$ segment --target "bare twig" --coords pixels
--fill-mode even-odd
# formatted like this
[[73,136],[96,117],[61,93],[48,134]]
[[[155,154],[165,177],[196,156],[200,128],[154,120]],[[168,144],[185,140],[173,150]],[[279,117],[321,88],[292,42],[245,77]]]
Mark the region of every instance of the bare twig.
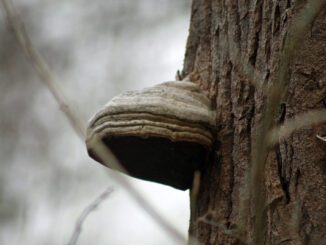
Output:
[[190,205],[191,213],[192,213],[196,210],[196,206],[197,198],[200,186],[201,176],[201,175],[200,171],[195,171],[194,174],[192,187],[190,191]]
[[219,228],[222,233],[226,235],[241,241],[242,244],[250,244],[246,241],[245,241],[241,235],[240,233],[239,235],[238,229],[228,229],[224,224],[208,219],[207,216],[212,216],[213,214],[213,212],[209,212],[197,218],[196,221],[198,223],[203,223]]
[[316,137],[321,140],[325,142],[326,142],[326,137],[323,137],[317,134]]
[[77,244],[77,241],[79,237],[82,230],[82,226],[89,214],[97,209],[100,204],[106,199],[107,199],[109,195],[113,192],[113,188],[109,187],[105,190],[105,191],[100,194],[93,202],[84,209],[78,218],[76,222],[75,228],[71,237],[68,243],[68,245],[73,245]]
[[[115,173],[112,175],[129,193],[140,206],[149,215],[165,230],[177,241],[181,244],[186,244],[186,240],[183,235],[179,232],[164,219],[149,203],[128,180],[121,175]],[[100,138],[95,135],[90,139],[94,142],[89,143],[94,146],[94,150],[99,158],[105,160],[105,163],[109,163],[114,168],[119,165],[113,166],[112,163],[117,163],[117,161],[113,154],[108,154],[108,150],[102,142]]]
[[[25,54],[30,60],[42,81],[48,88],[73,127],[84,142],[85,138],[85,127],[83,122],[72,108],[56,82],[55,77],[48,65],[37,50],[33,45],[26,31],[22,22],[14,9],[12,3],[8,0],[1,0],[10,25],[14,32],[19,43],[23,49]],[[149,214],[159,225],[177,241],[181,244],[186,244],[186,240],[183,235],[164,219],[149,203],[143,196],[124,176],[115,173],[111,176],[125,188],[128,192],[145,212]],[[108,148],[104,146],[101,140],[97,137],[93,137],[91,140],[94,145],[93,150],[99,158],[103,159],[107,166],[112,166],[112,168],[119,169],[126,172],[118,161]]]
[[326,111],[324,110],[313,110],[315,111],[310,111],[305,113],[301,115],[296,116],[294,119],[286,121],[284,124],[271,130],[269,134],[269,145],[271,146],[278,143],[281,140],[286,138],[291,135],[294,131],[304,127],[319,123],[326,122]]
[[49,67],[40,54],[37,49],[35,49],[30,39],[22,22],[16,13],[13,6],[11,2],[6,0],[2,0],[3,6],[5,11],[7,15],[8,21],[17,39],[25,54],[30,60],[32,64],[36,70],[42,82],[46,85],[58,104],[60,108],[65,114],[73,127],[78,134],[82,139],[85,139],[85,126],[83,122],[77,114],[75,110],[72,109],[62,90],[57,83],[54,75]]

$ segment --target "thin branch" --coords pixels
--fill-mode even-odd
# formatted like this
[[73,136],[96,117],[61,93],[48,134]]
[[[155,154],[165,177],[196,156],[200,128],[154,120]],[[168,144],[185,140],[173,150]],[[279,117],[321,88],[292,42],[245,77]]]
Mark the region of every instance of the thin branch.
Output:
[[209,212],[196,219],[196,223],[203,223],[219,228],[222,233],[226,235],[236,239],[242,243],[245,244],[250,244],[249,242],[245,241],[241,235],[240,233],[239,235],[238,229],[230,229],[226,228],[224,224],[214,221],[208,219],[207,217],[208,215],[212,215],[212,212]]
[[323,137],[317,134],[316,137],[321,140],[325,142],[326,142],[326,137]]
[[82,230],[82,226],[86,219],[90,214],[91,212],[95,211],[104,200],[108,198],[111,193],[113,192],[113,188],[109,187],[106,190],[100,194],[93,202],[84,209],[78,218],[76,222],[75,228],[71,237],[68,243],[68,245],[73,245],[77,244],[77,241],[80,235]]
[[326,122],[326,111],[324,110],[313,110],[315,111],[310,111],[297,116],[294,119],[288,120],[282,125],[271,130],[268,137],[269,139],[269,145],[271,146],[278,143],[281,140],[283,140],[289,136],[295,131],[307,126],[324,122]]
[[[48,65],[34,46],[26,31],[22,22],[16,12],[11,2],[7,0],[1,0],[10,25],[14,32],[19,43],[23,49],[25,54],[30,60],[42,81],[48,88],[65,114],[72,126],[84,142],[85,138],[85,127],[83,122],[73,109],[72,110],[70,105],[56,82],[55,77]],[[123,186],[145,212],[168,233],[177,241],[181,244],[186,244],[186,240],[184,236],[170,224],[156,211],[136,188],[123,176],[114,172],[112,176],[121,186]],[[92,144],[94,144],[94,151],[99,158],[103,159],[107,166],[111,166],[116,169],[120,169],[124,172],[126,172],[112,153],[103,143],[98,137],[92,137]]]
[[[115,172],[112,176],[115,180],[119,182],[129,193],[144,211],[151,216],[154,220],[159,225],[176,240],[179,244],[186,244],[186,238],[177,230],[163,218],[143,196],[128,180],[128,179],[121,175]],[[96,154],[99,158],[104,160],[105,163],[109,163],[114,168],[118,168],[117,161],[114,155],[109,153],[108,148],[104,145],[102,141],[98,136],[94,135],[91,139],[90,145],[94,146],[94,150]]]
[[86,135],[85,130],[85,126],[83,122],[77,114],[75,110],[72,109],[62,90],[57,83],[54,75],[49,67],[38,51],[39,50],[35,49],[30,39],[22,22],[16,13],[15,9],[11,2],[6,0],[2,0],[3,6],[8,18],[8,22],[12,29],[19,43],[28,59],[29,59],[36,70],[41,80],[47,87],[52,94],[59,106],[59,107],[64,113],[74,129],[81,138],[84,139]]
[[194,174],[192,187],[190,191],[190,209],[193,216],[193,212],[195,212],[197,204],[197,199],[199,191],[201,179],[201,173],[199,171],[195,171]]

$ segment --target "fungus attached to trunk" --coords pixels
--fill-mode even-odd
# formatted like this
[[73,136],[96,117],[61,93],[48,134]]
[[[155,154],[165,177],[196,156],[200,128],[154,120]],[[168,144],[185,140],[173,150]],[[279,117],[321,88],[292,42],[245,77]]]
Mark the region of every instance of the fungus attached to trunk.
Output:
[[194,83],[186,81],[174,81],[164,83],[138,91],[127,92],[114,98],[91,119],[87,131],[87,138],[86,142],[89,155],[96,160],[104,164],[96,155],[94,150],[89,142],[94,135],[98,136],[103,142],[114,154],[129,174],[134,177],[167,185],[184,190],[191,188],[194,172],[201,169],[206,160],[214,139],[212,132],[215,125],[215,115],[211,107],[211,102],[204,92]]

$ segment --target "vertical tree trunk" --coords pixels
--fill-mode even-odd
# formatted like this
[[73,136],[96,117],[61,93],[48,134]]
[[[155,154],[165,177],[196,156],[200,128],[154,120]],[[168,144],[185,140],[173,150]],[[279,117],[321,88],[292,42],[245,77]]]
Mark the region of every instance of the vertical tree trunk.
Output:
[[[195,209],[191,211],[190,234],[202,244],[239,244],[253,240],[262,244],[318,244],[326,241],[326,144],[315,135],[326,136],[326,124],[322,123],[311,125],[296,131],[290,136],[266,152],[266,158],[262,160],[265,164],[263,170],[265,174],[259,194],[264,196],[262,217],[263,239],[255,240],[257,224],[255,208],[257,199],[243,188],[248,185],[246,175],[256,150],[261,148],[257,144],[257,139],[263,119],[263,115],[267,102],[266,89],[276,85],[280,70],[285,69],[285,77],[286,83],[279,92],[281,100],[277,102],[278,113],[271,114],[273,126],[282,124],[295,116],[313,109],[326,109],[326,12],[320,11],[296,47],[295,56],[288,56],[289,60],[282,59],[294,20],[306,8],[307,1],[299,0],[280,0],[268,1],[246,0],[193,0],[191,21],[183,72],[184,76],[194,71],[200,75],[200,86],[209,93],[217,110],[217,142],[214,155],[202,174],[199,192],[197,196]],[[236,232],[240,225],[242,212],[246,212],[244,236]],[[249,210],[242,211],[241,206],[247,197],[249,201]]]

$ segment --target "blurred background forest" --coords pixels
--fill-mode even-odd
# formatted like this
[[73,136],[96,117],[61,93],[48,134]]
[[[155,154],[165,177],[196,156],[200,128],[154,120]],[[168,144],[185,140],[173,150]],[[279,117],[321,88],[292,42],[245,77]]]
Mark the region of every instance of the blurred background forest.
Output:
[[[74,132],[47,89],[40,81],[31,64],[23,53],[6,21],[5,14],[1,10],[0,15],[0,190],[0,244],[46,245],[67,243],[74,229],[76,220],[85,207],[110,185],[115,189],[112,195],[94,212],[89,216],[84,224],[78,244],[137,244],[160,245],[173,244],[173,240],[167,236],[145,212],[141,210],[121,187],[110,179],[110,171],[96,163],[87,156],[85,146]],[[86,121],[103,105],[114,96],[124,91],[142,88],[164,81],[173,80],[177,69],[181,70],[188,31],[191,0],[103,0],[85,1],[16,0],[14,3],[34,44],[40,51],[55,73],[66,95]],[[188,193],[153,183],[133,180],[133,182],[162,214],[186,236],[188,226],[189,212]]]

